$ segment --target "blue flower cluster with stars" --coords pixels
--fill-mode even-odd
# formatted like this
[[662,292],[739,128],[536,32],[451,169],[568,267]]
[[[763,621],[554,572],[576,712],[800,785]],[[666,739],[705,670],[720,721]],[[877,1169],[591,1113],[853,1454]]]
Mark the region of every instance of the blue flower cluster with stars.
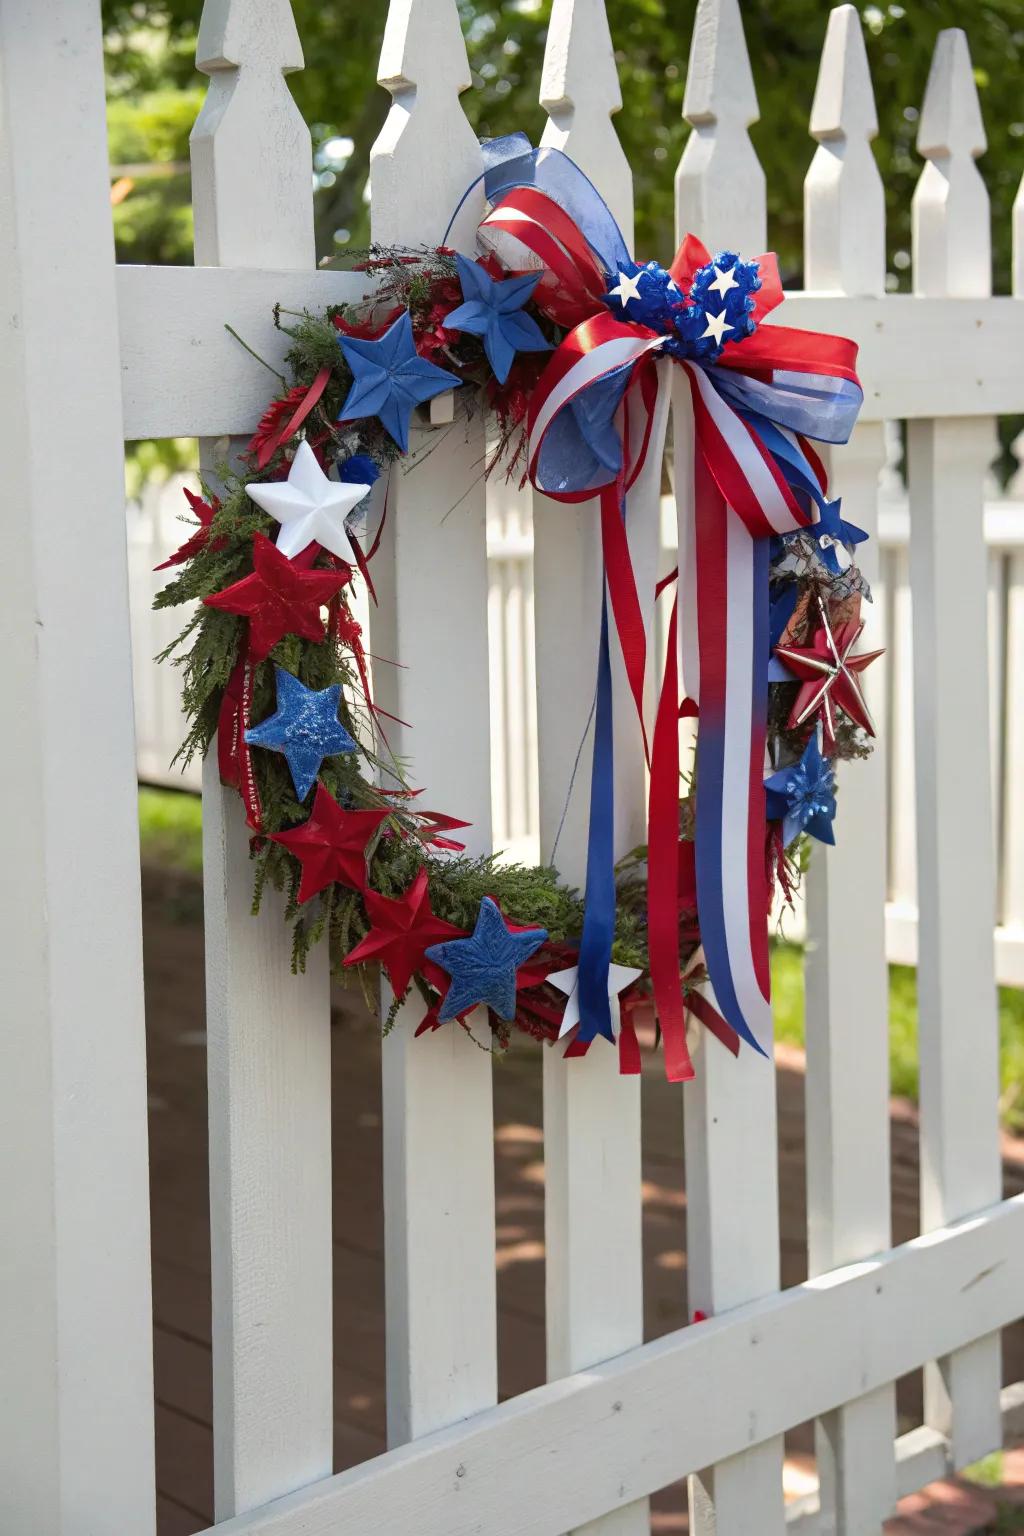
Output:
[[[611,275],[604,301],[613,314],[670,336],[665,350],[681,358],[714,362],[726,344],[748,338],[756,330],[754,294],[762,287],[758,263],[742,261],[735,252],[724,251],[695,272],[688,294],[682,292],[668,271],[652,260],[643,265],[632,263]],[[715,324],[724,316],[724,325]]]

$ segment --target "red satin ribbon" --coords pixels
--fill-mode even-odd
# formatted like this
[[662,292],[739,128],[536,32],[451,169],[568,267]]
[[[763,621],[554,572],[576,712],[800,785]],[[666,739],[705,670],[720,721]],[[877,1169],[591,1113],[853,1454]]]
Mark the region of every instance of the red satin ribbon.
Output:
[[275,452],[295,434],[306,419],[322,395],[330,378],[331,370],[326,365],[320,369],[290,420],[262,444],[257,454],[256,461],[257,469],[262,470],[271,460]]
[[666,665],[655,725],[648,808],[648,933],[649,961],[657,1015],[662,1033],[666,1073],[670,1082],[691,1080],[695,1073],[686,1042],[685,1012],[680,981],[679,926],[679,717],[677,647],[677,622],[678,596],[674,597],[668,630]]
[[217,738],[219,776],[224,785],[238,789],[245,805],[248,824],[255,834],[262,833],[262,805],[252,763],[252,756],[245,738],[251,719],[254,678],[254,669],[247,658],[237,663],[225,688],[219,711]]

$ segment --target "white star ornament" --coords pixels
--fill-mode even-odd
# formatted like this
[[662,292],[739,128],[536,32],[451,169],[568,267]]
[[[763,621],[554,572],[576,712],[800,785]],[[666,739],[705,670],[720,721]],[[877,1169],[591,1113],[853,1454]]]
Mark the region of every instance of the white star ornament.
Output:
[[618,275],[619,280],[617,285],[609,290],[609,295],[618,299],[624,309],[630,300],[640,300],[639,282],[641,273],[630,276],[620,271]]
[[718,315],[712,315],[706,312],[706,328],[701,337],[713,337],[717,345],[721,345],[723,340],[723,333],[735,328],[726,322],[724,307]]
[[[578,966],[574,966],[551,974],[545,979],[568,996],[559,1032],[559,1039],[564,1038],[579,1022]],[[612,1027],[617,1039],[619,1023],[619,1013],[617,1003],[618,994],[643,974],[640,969],[626,967],[611,963],[608,974],[608,995],[613,1005],[611,1009]]]
[[276,548],[290,560],[315,541],[340,559],[347,559],[351,552],[349,536],[345,526],[346,517],[371,489],[371,485],[332,481],[325,475],[308,443],[303,441],[296,452],[286,481],[249,485],[246,490],[250,498],[281,525]]
[[709,285],[709,291],[717,291],[724,300],[729,290],[740,287],[731,269],[723,270],[715,267],[716,277]]

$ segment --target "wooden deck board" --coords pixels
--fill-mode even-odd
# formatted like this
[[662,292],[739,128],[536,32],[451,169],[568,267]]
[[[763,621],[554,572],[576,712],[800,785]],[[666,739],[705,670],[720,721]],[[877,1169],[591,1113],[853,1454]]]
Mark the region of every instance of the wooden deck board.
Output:
[[[149,870],[144,881],[145,948],[149,1058],[159,1536],[189,1536],[212,1519],[209,1244],[201,907],[193,884]],[[334,1099],[335,1463],[340,1470],[384,1449],[384,1300],[379,1043],[376,1021],[365,1014],[354,991],[336,995],[332,1068]],[[499,1385],[502,1397],[539,1385],[544,1375],[543,1178],[540,1058],[535,1046],[524,1045],[496,1064],[494,1078],[497,1182]],[[645,1137],[644,1192],[645,1326],[649,1339],[685,1324],[685,1211],[681,1097],[660,1076],[656,1058],[643,1082]],[[798,1053],[783,1051],[778,1076],[783,1284],[797,1284],[806,1276],[803,1116],[804,1080]],[[917,1232],[917,1125],[912,1108],[896,1105],[892,1122],[894,1237],[901,1242]],[[685,1486],[677,1483],[654,1499],[654,1529],[666,1535],[685,1530]],[[1024,1328],[1008,1329],[1004,1350],[1006,1380],[1024,1378]],[[900,1385],[901,1428],[920,1421],[920,1372]],[[1024,1154],[1006,1163],[1007,1193],[1024,1188]],[[806,1426],[788,1437],[792,1451],[805,1458],[812,1442]]]

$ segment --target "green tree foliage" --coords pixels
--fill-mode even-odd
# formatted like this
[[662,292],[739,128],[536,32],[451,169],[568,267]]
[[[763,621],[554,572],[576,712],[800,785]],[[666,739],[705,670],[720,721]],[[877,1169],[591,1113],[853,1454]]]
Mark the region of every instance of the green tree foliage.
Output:
[[[916,124],[935,36],[944,27],[963,25],[968,31],[990,144],[981,164],[992,198],[997,289],[1008,288],[1011,207],[1023,164],[1024,115],[1017,86],[1024,42],[1024,0],[907,0],[907,4],[861,5],[879,112],[880,134],[875,147],[887,186],[891,283],[906,287],[910,239],[910,201],[920,164],[914,150]],[[109,62],[111,155],[116,164],[156,163],[160,175],[137,174],[114,212],[122,260],[187,261],[190,239],[186,176],[165,171],[187,161],[187,135],[205,85],[192,66],[201,0],[104,0]],[[318,180],[317,231],[320,254],[336,255],[348,244],[366,243],[368,224],[365,196],[369,150],[388,107],[388,96],[373,84],[386,6],[347,0],[293,0],[307,68],[290,78],[297,101],[312,128]],[[667,259],[673,247],[672,176],[688,131],[681,114],[695,0],[608,0],[624,103],[617,125],[636,178],[638,254]],[[744,17],[762,116],[752,135],[768,177],[769,235],[790,281],[801,272],[802,182],[813,147],[806,129],[828,10],[821,0],[744,0]],[[520,128],[537,137],[545,121],[536,96],[550,0],[459,0],[476,88],[462,98],[474,125],[485,136]],[[353,141],[347,159],[323,153],[341,140]]]

